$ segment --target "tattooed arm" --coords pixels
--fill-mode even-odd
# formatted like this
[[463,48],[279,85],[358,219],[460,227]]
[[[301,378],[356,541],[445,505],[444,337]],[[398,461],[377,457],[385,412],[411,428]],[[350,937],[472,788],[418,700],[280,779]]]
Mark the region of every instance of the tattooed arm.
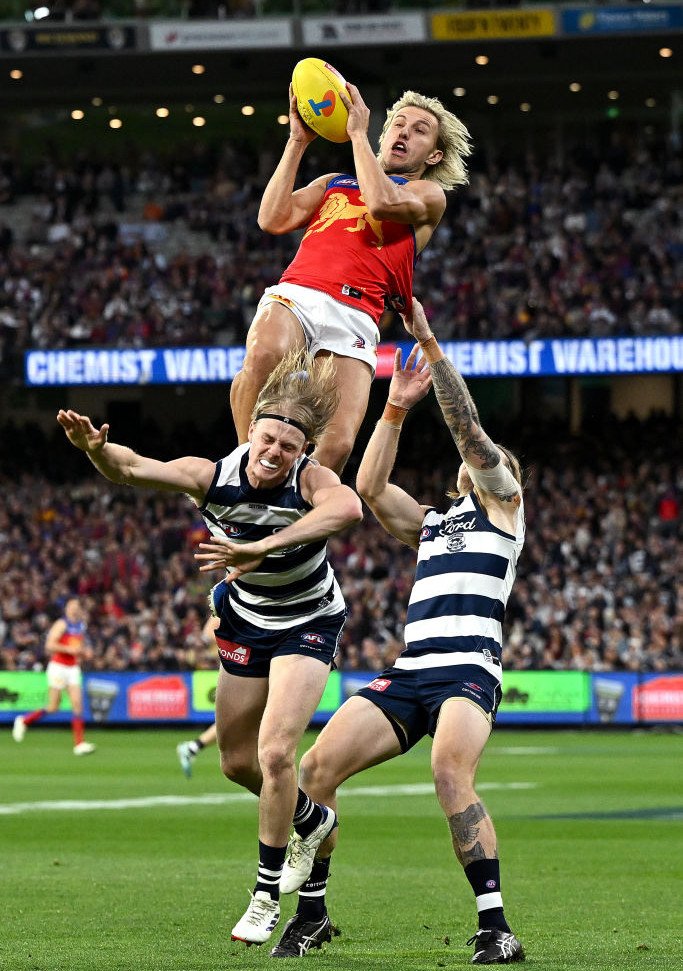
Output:
[[502,502],[518,504],[520,496],[519,485],[503,460],[499,449],[482,428],[476,406],[461,374],[444,355],[430,328],[421,304],[414,297],[412,320],[410,324],[404,319],[406,327],[419,343],[428,362],[437,399],[450,432],[476,487]]

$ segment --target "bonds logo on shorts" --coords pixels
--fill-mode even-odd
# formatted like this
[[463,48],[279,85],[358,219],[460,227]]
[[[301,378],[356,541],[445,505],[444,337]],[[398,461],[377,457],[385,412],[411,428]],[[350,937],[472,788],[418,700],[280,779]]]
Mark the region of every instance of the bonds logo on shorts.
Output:
[[302,640],[310,644],[323,645],[325,642],[325,638],[321,635],[317,633],[313,632],[307,632],[301,635]]
[[389,687],[391,683],[390,679],[377,678],[367,685],[367,688],[370,690],[381,692],[385,691]]
[[250,658],[251,648],[224,639],[216,636],[220,656],[225,660],[242,665],[247,665]]

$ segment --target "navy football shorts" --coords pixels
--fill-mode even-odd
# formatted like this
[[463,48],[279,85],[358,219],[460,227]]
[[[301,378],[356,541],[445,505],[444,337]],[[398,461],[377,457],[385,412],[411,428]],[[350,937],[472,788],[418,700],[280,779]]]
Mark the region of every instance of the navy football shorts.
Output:
[[427,734],[434,735],[441,706],[449,698],[464,698],[480,708],[494,723],[502,692],[498,681],[479,665],[459,665],[435,669],[409,670],[389,668],[355,694],[369,700],[384,713],[394,728],[403,752],[407,751]]
[[230,605],[223,583],[212,589],[213,606],[220,622],[215,634],[221,666],[229,673],[238,676],[260,678],[268,677],[271,658],[288,655],[300,655],[315,658],[327,666],[333,662],[346,617],[346,611],[309,621],[304,624],[285,629],[269,630],[250,624],[238,616]]

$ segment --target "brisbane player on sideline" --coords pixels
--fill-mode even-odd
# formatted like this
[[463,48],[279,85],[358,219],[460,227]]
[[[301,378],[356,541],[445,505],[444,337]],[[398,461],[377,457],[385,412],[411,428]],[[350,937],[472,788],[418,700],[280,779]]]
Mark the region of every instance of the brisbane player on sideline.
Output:
[[48,703],[46,707],[15,718],[12,731],[14,741],[23,741],[27,728],[46,715],[56,712],[59,708],[62,692],[67,691],[72,707],[72,726],[75,755],[85,755],[95,751],[95,745],[84,740],[84,733],[80,659],[85,650],[86,622],[83,608],[78,598],[70,598],[65,604],[63,617],[55,621],[48,632],[45,648],[50,657],[47,667]]
[[387,300],[398,311],[410,314],[414,264],[442,217],[446,204],[445,191],[468,181],[465,159],[471,152],[468,129],[438,100],[407,90],[388,111],[380,142],[379,155],[375,155],[368,138],[369,112],[356,86],[348,84],[348,96],[341,95],[348,110],[347,130],[353,149],[355,174],[326,174],[295,191],[297,172],[307,146],[318,136],[302,121],[290,86],[290,134],[280,161],[265,190],[258,215],[259,227],[276,235],[307,227],[298,251],[276,286],[265,289],[246,340],[246,358],[231,387],[231,409],[240,444],[246,441],[254,403],[269,374],[289,349],[307,349],[313,356],[334,355],[339,406],[315,451],[317,461],[339,473],[343,469],[366,411],[370,385],[375,371],[379,321]]

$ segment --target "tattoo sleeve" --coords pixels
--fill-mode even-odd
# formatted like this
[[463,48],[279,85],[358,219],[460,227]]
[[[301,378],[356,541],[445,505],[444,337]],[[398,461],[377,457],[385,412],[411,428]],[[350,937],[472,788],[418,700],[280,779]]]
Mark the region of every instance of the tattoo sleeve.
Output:
[[437,399],[447,425],[460,452],[465,460],[474,459],[477,465],[485,469],[493,468],[501,461],[499,451],[491,441],[481,427],[476,407],[464,380],[452,363],[444,357],[430,365],[433,384]]

